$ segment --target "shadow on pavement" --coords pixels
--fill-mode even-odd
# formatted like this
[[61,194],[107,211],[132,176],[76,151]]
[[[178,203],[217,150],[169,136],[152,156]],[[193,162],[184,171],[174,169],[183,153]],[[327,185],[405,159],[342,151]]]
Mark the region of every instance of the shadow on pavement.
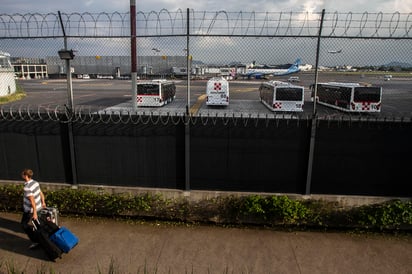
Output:
[[23,232],[22,228],[20,224],[20,222],[13,220],[8,219],[0,217],[0,228],[2,228],[13,231],[17,233],[19,233]]
[[[31,249],[28,248],[31,242],[25,234],[19,222],[7,219],[0,217],[0,240],[1,244],[0,246],[0,250],[3,250],[19,254],[38,259],[44,260],[48,260],[48,259],[45,253],[41,248]],[[23,234],[23,237],[17,234]]]

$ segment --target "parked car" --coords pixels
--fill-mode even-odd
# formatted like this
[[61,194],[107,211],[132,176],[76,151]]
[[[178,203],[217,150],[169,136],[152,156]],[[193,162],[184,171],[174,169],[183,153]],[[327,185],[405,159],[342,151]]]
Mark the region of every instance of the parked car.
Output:
[[298,76],[291,76],[290,78],[289,76],[288,82],[299,82],[300,80]]

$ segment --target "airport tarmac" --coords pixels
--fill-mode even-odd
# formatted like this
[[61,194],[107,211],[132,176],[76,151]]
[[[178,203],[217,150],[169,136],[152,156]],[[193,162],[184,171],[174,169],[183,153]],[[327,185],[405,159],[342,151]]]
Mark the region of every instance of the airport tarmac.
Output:
[[30,243],[27,237],[22,231],[19,223],[21,214],[1,212],[0,217],[0,273],[111,273],[208,274],[239,274],[289,273],[310,274],[316,273],[389,274],[412,274],[412,237],[405,235],[400,236],[364,233],[277,231],[265,228],[245,228],[135,221],[131,222],[108,219],[80,217],[60,217],[60,224],[67,227],[79,237],[79,244],[72,250],[54,262],[49,261],[41,249],[32,250],[28,249]]
[[[86,111],[90,108],[92,111],[113,110],[137,111],[139,113],[184,114],[186,110],[187,100],[187,81],[183,79],[176,79],[176,99],[168,105],[161,107],[140,107],[136,110],[132,109],[131,80],[123,80],[93,79],[88,80],[73,79],[73,100],[75,109]],[[230,90],[230,103],[228,107],[217,108],[205,105],[205,94],[206,80],[191,80],[190,85],[190,107],[192,115],[209,116],[231,116],[240,114],[244,116],[263,116],[276,114],[261,104],[258,91],[260,83],[267,80],[229,80]],[[370,114],[374,117],[410,117],[412,113],[412,77],[394,78],[389,81],[384,81],[383,77],[362,75],[362,74],[349,75],[344,73],[340,74],[332,74],[322,73],[318,81],[355,82],[361,82],[383,87],[381,112]],[[35,111],[39,108],[53,110],[58,106],[62,107],[68,102],[66,79],[35,79],[33,80],[17,80],[28,95],[22,100],[5,104],[0,107],[7,109],[25,109],[29,108]],[[310,98],[310,91],[309,87],[313,82],[314,74],[299,73],[300,80],[297,84],[305,87],[305,102],[302,113],[297,113],[306,116],[311,116],[313,112],[313,103]],[[343,112],[317,104],[317,113],[323,117],[333,117]],[[284,80],[288,79],[280,78],[277,80]]]

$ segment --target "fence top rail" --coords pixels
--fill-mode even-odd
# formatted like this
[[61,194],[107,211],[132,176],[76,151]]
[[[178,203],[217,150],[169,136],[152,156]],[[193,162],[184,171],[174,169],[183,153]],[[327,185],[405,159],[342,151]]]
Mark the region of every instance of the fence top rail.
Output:
[[245,125],[256,124],[264,122],[268,124],[283,122],[299,125],[301,123],[309,124],[313,120],[319,123],[323,121],[328,123],[337,122],[350,124],[355,123],[404,123],[412,125],[412,116],[365,116],[356,114],[326,115],[318,115],[314,116],[303,113],[282,114],[282,113],[265,114],[257,113],[232,113],[228,114],[216,113],[210,113],[186,116],[185,111],[172,113],[168,112],[155,112],[127,109],[121,111],[117,110],[100,110],[97,108],[80,106],[76,108],[71,112],[64,106],[42,106],[36,107],[28,105],[22,105],[13,107],[0,107],[0,122],[8,121],[11,122],[41,122],[48,121],[66,123],[72,122],[82,124],[147,124],[176,125],[181,124],[202,125],[222,123],[224,124]]
[[[255,12],[201,11],[189,10],[189,35],[215,36],[268,37],[312,37],[317,35],[319,29],[321,12]],[[325,13],[322,36],[326,37],[377,38],[385,39],[392,38],[412,38],[412,13],[404,13],[366,12],[360,13],[335,11]],[[130,16],[129,12],[73,13],[66,13],[62,12],[62,20],[67,36],[104,38],[109,37],[130,37]],[[27,39],[47,37],[63,37],[58,14],[54,13],[41,14],[36,13],[17,14],[0,14],[0,39],[9,38],[16,38]],[[136,12],[137,37],[187,35],[187,13],[180,9],[173,11],[163,9],[159,11],[144,12],[140,11]]]

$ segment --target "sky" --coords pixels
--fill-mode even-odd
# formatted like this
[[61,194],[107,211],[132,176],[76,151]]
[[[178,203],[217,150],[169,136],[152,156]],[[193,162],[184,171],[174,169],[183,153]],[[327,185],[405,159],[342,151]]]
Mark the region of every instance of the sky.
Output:
[[[287,12],[291,11],[298,12],[306,11],[311,12],[319,12],[324,9],[328,12],[367,12],[371,13],[376,12],[397,12],[408,13],[412,12],[412,0],[348,0],[344,1],[340,0],[273,0],[269,1],[265,0],[204,0],[200,1],[174,0],[158,0],[142,1],[136,0],[136,9],[143,12],[156,11],[163,9],[174,11],[180,9],[193,9],[197,11],[218,11],[222,10],[235,12],[240,11],[256,11]],[[130,0],[73,0],[69,1],[53,0],[38,0],[34,1],[24,0],[2,0],[0,13],[10,14],[19,13],[23,14],[28,13],[45,13],[61,11],[65,13],[80,12],[125,12],[129,11],[130,4]]]
[[[397,30],[395,36],[402,32],[401,37],[406,31],[411,37],[412,11],[412,0],[270,0],[204,0],[200,1],[174,0],[156,0],[142,1],[136,0],[136,10],[147,14],[152,11],[158,12],[164,9],[172,13],[180,10],[184,11],[188,8],[198,12],[206,11],[211,12],[221,11],[234,12],[270,12],[277,13],[281,12],[290,13],[315,13],[320,14],[323,8],[329,15],[335,12],[346,14],[350,12],[359,14],[363,18],[363,13],[374,14],[368,17],[370,30],[372,32],[378,23],[380,30],[379,36],[387,35],[395,26]],[[269,44],[266,49],[262,38],[259,43],[262,47],[251,50],[244,45],[250,46],[234,39],[211,39],[191,46],[198,49],[197,56],[203,61],[207,60],[212,61],[221,60],[221,55],[231,61],[249,62],[253,61],[277,64],[293,62],[297,57],[301,57],[305,63],[314,64],[314,55],[312,51],[316,46],[312,41],[301,40],[309,45],[298,44],[293,41],[287,41],[286,46],[282,48],[279,44]],[[322,51],[345,49],[340,55],[328,55],[323,64],[328,65],[343,65],[347,64],[360,65],[368,65],[385,64],[391,62],[405,62],[412,63],[412,45],[409,40],[396,43],[380,40],[358,45],[347,39],[348,44],[343,45],[341,40],[324,45]],[[57,13],[57,11],[68,14],[77,13],[111,13],[115,12],[124,13],[130,12],[130,0],[38,0],[34,1],[22,0],[1,0],[0,15],[31,14],[36,13],[40,14]],[[22,45],[16,46],[6,39],[0,46],[4,50],[18,56],[23,56],[34,49],[34,44],[26,43],[27,50],[22,49]],[[176,47],[165,47],[166,43],[158,44],[146,38],[147,45],[139,45],[146,52],[138,52],[142,55],[148,55],[152,54],[151,48],[163,47],[162,55],[175,55]],[[70,46],[81,49],[78,54],[90,55],[86,48],[81,46],[88,41],[82,41]],[[403,20],[399,26],[391,22],[391,18],[396,21],[395,11],[403,14]],[[362,28],[357,20],[353,20],[350,27],[357,31]],[[378,22],[380,12],[387,14],[383,23]],[[269,57],[262,52],[273,52],[274,48],[277,53]],[[96,55],[114,55],[102,52]],[[179,45],[179,53],[184,46]],[[100,46],[91,46],[93,50]],[[210,60],[213,55],[217,60]],[[108,44],[105,40],[105,47],[108,48]],[[239,56],[246,60],[238,60]],[[341,28],[338,32],[345,31]],[[215,53],[220,52],[220,57]]]

